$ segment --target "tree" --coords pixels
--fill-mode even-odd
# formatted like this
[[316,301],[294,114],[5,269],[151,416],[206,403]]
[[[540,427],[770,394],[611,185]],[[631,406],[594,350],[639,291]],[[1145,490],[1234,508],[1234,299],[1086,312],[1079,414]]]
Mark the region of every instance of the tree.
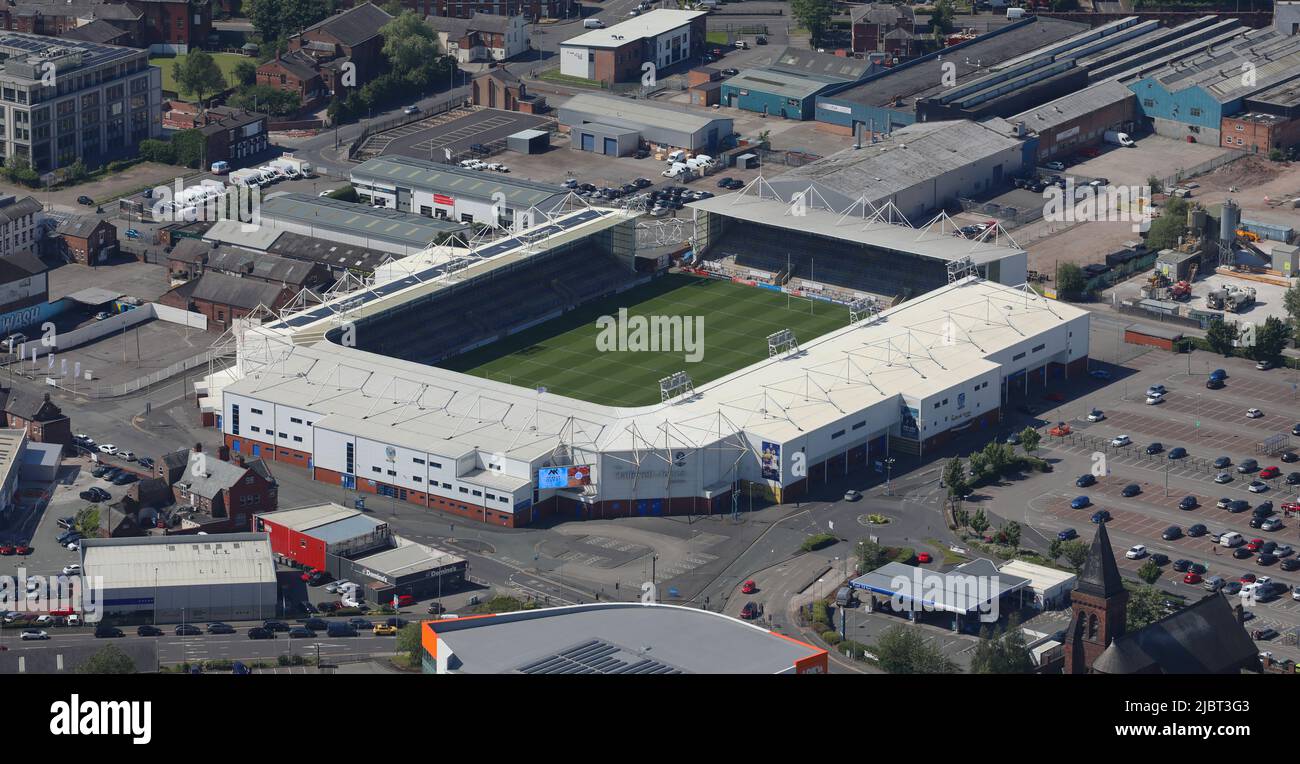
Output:
[[970,528],[978,534],[982,536],[988,528],[990,524],[982,508],[975,511],[975,513],[970,522]]
[[1283,302],[1285,310],[1293,322],[1300,324],[1300,284],[1287,290],[1284,296]]
[[967,483],[964,466],[960,458],[954,458],[945,463],[943,474],[943,480],[950,499],[964,497],[970,493],[970,489]]
[[175,160],[175,150],[171,142],[155,139],[147,139],[140,142],[139,147],[139,155],[143,160],[168,164],[173,164]]
[[1041,443],[1041,435],[1034,427],[1026,427],[1021,433],[1021,445],[1025,452],[1032,455],[1039,447]]
[[65,179],[71,182],[75,183],[85,179],[88,175],[88,171],[86,166],[82,160],[78,159],[68,166],[64,172]]
[[1154,175],[1150,175],[1147,180],[1147,185],[1153,194],[1163,193],[1164,189],[1162,181]]
[[1031,654],[1026,645],[1023,632],[1019,627],[1019,620],[1013,614],[1005,627],[995,632],[992,626],[986,627],[980,641],[976,646],[971,662],[971,672],[977,674],[1027,674],[1035,670]]
[[276,116],[288,116],[296,113],[302,105],[299,93],[283,90],[264,83],[243,87],[228,99],[228,104],[235,107]]
[[896,624],[883,632],[874,646],[873,650],[882,669],[891,674],[946,674],[957,673],[957,666],[939,651],[926,643],[921,633],[915,628]]
[[100,528],[100,513],[97,507],[92,505],[84,508],[76,513],[73,524],[76,531],[83,537],[93,537],[97,536]]
[[1276,362],[1281,356],[1289,338],[1289,330],[1279,318],[1269,316],[1263,325],[1256,328],[1254,335],[1254,345],[1250,348],[1251,358],[1255,360],[1267,360]]
[[791,0],[790,12],[800,26],[808,30],[814,47],[822,39],[834,13],[834,3],[830,0]]
[[982,451],[978,451],[971,454],[968,460],[969,474],[977,481],[986,479],[991,469],[986,456]]
[[1055,538],[1049,543],[1048,554],[1049,558],[1053,561],[1057,560],[1061,556],[1063,549],[1063,542],[1060,538]]
[[281,41],[290,34],[295,33],[328,17],[334,10],[334,0],[245,0],[243,7],[248,17],[264,43],[274,43],[278,49]]
[[1086,563],[1089,553],[1089,546],[1081,540],[1075,539],[1063,543],[1061,549],[1061,553],[1068,565],[1074,569],[1076,573],[1080,572]]
[[1156,564],[1153,559],[1149,559],[1138,569],[1137,574],[1139,578],[1148,584],[1154,584],[1160,577],[1162,572],[1160,566]]
[[29,160],[23,156],[14,156],[4,161],[4,174],[10,181],[30,186],[37,186],[40,182],[40,176],[32,167]]
[[257,69],[257,65],[253,62],[249,60],[241,60],[235,64],[232,74],[236,83],[240,86],[251,86],[256,84]]
[[1221,354],[1226,357],[1231,355],[1238,335],[1238,331],[1235,323],[1230,324],[1217,317],[1212,319],[1206,331],[1206,341],[1212,351]]
[[878,569],[888,561],[888,551],[884,546],[869,540],[864,540],[858,543],[858,551],[859,569],[864,573]]
[[412,87],[423,88],[433,81],[434,67],[440,58],[437,33],[415,11],[406,11],[384,25],[381,30],[384,40],[382,52],[389,64],[390,73]]
[[1182,198],[1172,197],[1165,202],[1165,206],[1160,216],[1152,222],[1147,238],[1147,245],[1149,249],[1156,251],[1177,247],[1180,237],[1186,233],[1187,204]]
[[180,130],[172,136],[172,142],[175,158],[175,163],[184,166],[194,168],[200,168],[202,163],[205,159],[206,142],[202,134],[196,129]]
[[1160,590],[1150,585],[1144,585],[1130,592],[1126,612],[1126,629],[1130,634],[1160,619],[1165,616],[1163,604],[1165,596]]
[[225,77],[213,56],[202,50],[195,50],[186,55],[185,60],[173,63],[172,72],[179,89],[184,93],[193,93],[201,105],[205,105],[206,97],[229,87]]
[[956,12],[951,0],[938,0],[933,6],[931,18],[931,26],[935,31],[937,37],[949,34],[954,30]]
[[1018,547],[1021,537],[1022,530],[1020,524],[1014,521],[1009,521],[999,529],[999,533],[1002,537],[1006,545],[1013,547]]
[[1059,296],[1080,296],[1085,288],[1086,280],[1080,267],[1073,263],[1065,263],[1058,268],[1057,277],[1057,291]]
[[136,666],[133,659],[116,646],[110,644],[99,650],[76,668],[76,674],[112,674],[119,675],[136,673]]
[[409,662],[409,666],[413,668],[421,665],[422,659],[422,647],[420,629],[420,623],[410,623],[400,629],[396,637],[395,649],[397,653],[407,653]]

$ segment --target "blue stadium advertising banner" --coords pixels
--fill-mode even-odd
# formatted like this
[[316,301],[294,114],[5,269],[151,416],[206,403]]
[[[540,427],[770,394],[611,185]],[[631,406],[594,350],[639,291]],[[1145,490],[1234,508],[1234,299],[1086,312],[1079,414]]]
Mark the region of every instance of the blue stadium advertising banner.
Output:
[[543,468],[538,470],[538,489],[559,489],[579,487],[590,484],[590,467],[586,465]]

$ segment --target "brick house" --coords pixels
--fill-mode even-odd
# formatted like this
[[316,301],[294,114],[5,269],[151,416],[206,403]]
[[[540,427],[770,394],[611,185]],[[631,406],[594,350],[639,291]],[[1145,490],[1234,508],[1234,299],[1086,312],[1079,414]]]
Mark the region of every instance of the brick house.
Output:
[[268,147],[268,118],[266,114],[223,106],[208,108],[202,117],[203,124],[197,128],[204,137],[206,145],[204,157],[207,166],[216,161],[226,161],[236,166],[244,164],[244,160],[266,151]]
[[1274,149],[1285,150],[1300,143],[1300,119],[1288,119],[1282,116],[1258,112],[1250,112],[1222,118],[1220,134],[1223,147],[1254,153],[1267,154]]
[[578,0],[399,0],[404,8],[415,10],[425,16],[448,16],[466,18],[475,13],[507,15],[521,15],[530,20],[568,18],[577,15],[579,8]]
[[334,281],[330,268],[324,263],[290,259],[266,253],[214,245],[208,241],[187,238],[179,241],[168,255],[168,274],[172,280],[185,280],[197,278],[208,272],[227,274],[292,288],[297,292],[305,288],[316,289],[326,286]]
[[499,67],[487,71],[471,80],[471,100],[474,105],[533,114],[545,113],[548,109],[545,97],[531,94],[527,91],[527,86],[515,75],[504,67]]
[[261,306],[274,311],[286,305],[299,290],[286,286],[208,271],[198,278],[177,286],[161,296],[158,301],[167,306],[200,312],[205,315],[210,323],[222,331],[230,327],[236,319],[244,317]]
[[[386,64],[382,54],[383,40],[381,29],[393,18],[376,4],[366,2],[336,14],[291,36],[288,41],[290,53],[301,54],[301,60],[313,61],[325,95],[343,94],[346,87],[361,87],[383,72]],[[342,78],[346,70],[345,63],[354,66],[356,82],[345,83]]]
[[469,19],[443,16],[429,16],[424,21],[437,32],[442,49],[461,63],[484,61],[504,61],[529,51],[528,23],[522,15],[507,16],[475,12]]
[[277,53],[276,57],[260,65],[257,69],[257,83],[297,94],[302,108],[313,108],[328,94],[318,63],[308,55],[300,51],[290,51],[283,54]]
[[[7,31],[16,31],[55,37],[62,37],[138,47],[144,47],[149,34],[145,26],[145,15],[142,11],[124,4],[101,2],[97,0],[74,0],[70,2],[55,2],[51,0],[19,0],[11,4],[0,4],[0,26]],[[105,24],[116,30],[116,34],[105,30]],[[74,30],[84,30],[74,36]]]
[[153,53],[185,53],[192,47],[202,47],[212,30],[212,10],[210,0],[126,0],[125,5],[141,13],[145,34],[141,47],[147,46]]
[[[864,53],[876,51],[889,51],[898,54],[900,46],[908,49],[900,53],[905,56],[910,50],[910,42],[915,31],[915,15],[911,6],[886,4],[871,4],[859,8],[852,19],[852,50],[856,53]],[[896,35],[890,40],[886,40],[888,34],[901,29],[906,35]]]
[[92,265],[106,262],[118,249],[117,229],[107,220],[89,216],[76,216],[62,221],[56,230],[56,234],[60,240],[59,247],[64,256],[82,265]]
[[186,455],[186,469],[163,475],[164,480],[171,478],[170,485],[176,505],[206,516],[201,524],[205,530],[235,530],[249,528],[254,513],[276,511],[278,504],[278,487],[266,463],[260,458],[245,459],[244,455],[236,454],[230,462],[204,453],[201,444],[196,444],[192,451],[173,452]]
[[0,388],[0,406],[3,410],[8,427],[12,429],[25,429],[30,440],[34,442],[47,443],[72,444],[70,419],[52,402],[49,393],[37,397],[11,389]]

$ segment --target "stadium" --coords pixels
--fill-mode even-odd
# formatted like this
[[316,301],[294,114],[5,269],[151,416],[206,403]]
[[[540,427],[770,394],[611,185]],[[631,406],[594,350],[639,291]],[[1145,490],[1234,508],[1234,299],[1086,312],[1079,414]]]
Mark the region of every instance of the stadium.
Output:
[[278,313],[260,312],[234,327],[227,348],[234,362],[199,383],[200,404],[234,452],[297,464],[318,481],[513,528],[543,519],[734,513],[746,509],[752,496],[782,502],[848,471],[876,468],[893,453],[920,456],[959,431],[996,427],[1002,407],[1017,396],[1087,371],[1087,312],[1041,297],[1023,284],[1024,252],[990,234],[975,240],[953,237],[944,217],[919,230],[875,207],[860,216],[750,190],[694,203],[694,246],[671,271],[658,255],[638,252],[640,218],[633,210],[592,207],[575,196],[534,216],[539,225],[481,241],[441,245],[379,266],[371,279],[349,278],[324,295],[305,292]]

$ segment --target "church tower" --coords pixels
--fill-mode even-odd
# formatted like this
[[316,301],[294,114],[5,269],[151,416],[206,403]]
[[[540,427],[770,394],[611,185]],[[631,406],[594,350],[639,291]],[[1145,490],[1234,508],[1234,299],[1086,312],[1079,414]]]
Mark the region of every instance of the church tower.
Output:
[[1065,674],[1087,674],[1093,663],[1112,642],[1125,633],[1128,593],[1124,586],[1110,543],[1105,523],[1100,523],[1094,537],[1085,566],[1071,595],[1072,617],[1066,634],[1065,655]]

